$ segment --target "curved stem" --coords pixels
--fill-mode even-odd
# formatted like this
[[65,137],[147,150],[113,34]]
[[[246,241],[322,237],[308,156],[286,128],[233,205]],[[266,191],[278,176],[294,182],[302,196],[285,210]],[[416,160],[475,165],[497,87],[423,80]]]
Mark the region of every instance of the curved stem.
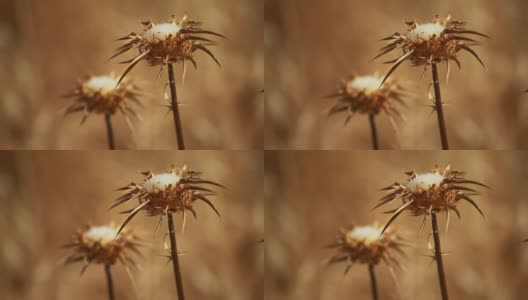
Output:
[[109,150],[115,150],[115,145],[113,129],[111,121],[111,114],[107,113],[105,115],[105,120],[107,132],[108,144]]
[[377,282],[374,267],[376,267],[372,264],[369,264],[368,269],[369,267],[370,279],[371,281],[372,297],[373,300],[378,300],[378,297]]
[[177,252],[177,246],[176,237],[173,220],[172,212],[168,212],[168,222],[169,232],[171,244],[171,259],[173,263],[173,267],[174,271],[177,290],[178,298],[180,300],[185,300],[183,288],[182,279],[179,263]]
[[442,146],[442,150],[449,150],[447,135],[445,125],[442,102],[441,97],[440,84],[438,76],[437,66],[436,63],[432,63],[432,71],[433,81],[435,96],[435,109],[437,113],[439,127]]
[[107,281],[108,288],[109,300],[115,300],[115,299],[112,276],[111,271],[111,267],[109,264],[105,264],[105,270]]
[[178,150],[185,150],[183,134],[182,125],[180,117],[178,104],[177,97],[176,83],[175,81],[173,67],[172,63],[168,63],[168,68],[169,82],[171,94],[171,104],[174,120],[178,146]]
[[438,228],[437,220],[435,211],[432,211],[431,216],[432,214],[432,224],[435,247],[434,255],[437,265],[439,280],[441,291],[442,296],[442,300],[448,300],[448,297],[446,279],[443,264],[443,260],[442,256],[441,247]]
[[373,150],[379,150],[379,146],[377,130],[375,119],[375,115],[374,113],[370,113],[369,116],[369,120],[371,131],[371,137],[373,146]]

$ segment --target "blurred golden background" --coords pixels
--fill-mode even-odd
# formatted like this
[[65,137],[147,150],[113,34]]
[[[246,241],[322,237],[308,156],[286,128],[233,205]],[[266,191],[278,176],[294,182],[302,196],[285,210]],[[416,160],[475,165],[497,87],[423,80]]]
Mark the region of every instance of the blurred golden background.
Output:
[[[143,178],[139,171],[165,172],[173,164],[180,165],[187,163],[191,169],[202,171],[206,178],[224,184],[228,189],[220,189],[212,200],[223,218],[218,217],[206,204],[196,203],[198,219],[188,218],[184,234],[181,233],[181,215],[175,215],[175,225],[177,229],[178,251],[183,253],[180,260],[187,299],[224,299],[234,300],[263,299],[264,285],[264,246],[259,242],[264,237],[263,186],[263,159],[261,153],[232,151],[126,152],[4,152],[0,153],[0,268],[0,298],[6,300],[33,299],[37,300],[107,299],[107,289],[103,266],[92,264],[80,278],[81,264],[61,265],[72,250],[59,248],[69,241],[78,228],[85,224],[102,225],[112,221],[119,225],[126,217],[117,213],[135,205],[131,203],[124,207],[107,211],[113,200],[122,194],[114,190],[133,181],[141,182]],[[167,226],[166,220],[156,236],[157,217],[146,217],[142,211],[127,226],[152,246],[141,248],[145,258],[136,258],[141,270],[132,272],[138,288],[137,298],[134,294],[133,286],[121,264],[112,267],[117,299],[174,299],[176,295],[172,266],[163,255],[167,254],[163,247],[163,240]]]
[[[390,67],[381,63],[397,57],[396,53],[377,60],[371,61],[385,44],[377,40],[406,29],[403,22],[415,19],[419,22],[430,22],[437,14],[443,16],[451,13],[454,20],[468,21],[468,27],[491,36],[490,40],[478,38],[483,44],[475,49],[486,65],[486,70],[468,53],[460,53],[461,71],[453,64],[449,84],[445,86],[445,63],[439,67],[449,140],[452,149],[516,149],[528,147],[528,94],[521,93],[528,88],[528,36],[524,33],[528,25],[528,2],[523,0],[416,1],[412,0],[385,1],[333,0],[324,1],[312,0],[265,0],[266,94],[266,116],[265,145],[267,149],[371,149],[368,116],[356,115],[347,126],[342,127],[346,116],[338,115],[328,119],[325,113],[333,101],[322,97],[333,92],[342,77],[354,73],[362,75],[378,72],[383,75]],[[431,78],[430,67],[422,84],[417,86],[423,68],[410,66],[406,61],[391,75],[413,93],[414,97],[408,101],[410,109],[401,109],[407,121],[397,121],[400,137],[395,132],[386,116],[378,118],[381,149],[441,149],[436,117],[431,111],[428,89]]]
[[[151,19],[155,22],[166,22],[173,14],[180,18],[187,12],[190,19],[205,22],[204,27],[228,36],[229,40],[218,39],[219,44],[212,50],[222,65],[222,70],[204,53],[196,53],[198,69],[188,68],[184,87],[181,85],[182,65],[175,67],[184,133],[188,149],[262,149],[264,98],[260,91],[264,88],[263,9],[260,1],[214,0],[173,1],[165,0],[139,1],[46,0],[0,0],[0,114],[0,149],[106,149],[106,134],[103,116],[90,117],[83,126],[79,126],[82,114],[64,117],[61,110],[74,100],[60,97],[72,89],[77,79],[85,75],[97,75],[112,72],[121,73],[126,67],[117,63],[124,60],[125,56],[107,61],[121,44],[116,39],[143,28],[139,22]],[[118,149],[175,149],[176,143],[172,114],[167,110],[164,90],[167,77],[166,68],[160,80],[156,82],[159,69],[140,62],[127,77],[135,81],[146,93],[142,98],[146,108],[138,110],[143,120],[133,120],[135,131],[131,133],[122,116],[116,116],[113,121]]]
[[[334,240],[339,228],[350,224],[365,225],[375,223],[383,226],[390,216],[381,213],[399,205],[394,203],[375,210],[371,210],[385,194],[381,189],[397,181],[406,182],[405,171],[429,172],[436,163],[443,167],[451,162],[453,169],[466,172],[465,177],[490,185],[491,189],[477,188],[482,195],[473,197],[485,214],[485,219],[468,203],[460,203],[461,221],[452,213],[448,234],[444,234],[445,214],[439,214],[439,224],[450,299],[507,300],[528,299],[528,244],[521,242],[528,237],[527,200],[528,152],[464,151],[436,152],[429,151],[385,152],[349,151],[301,151],[268,151],[265,158],[266,244],[266,300],[285,299],[371,299],[367,265],[354,265],[346,276],[343,275],[346,264],[327,266],[324,261],[334,255],[335,250],[323,248]],[[397,271],[399,288],[384,264],[376,268],[379,282],[380,299],[441,299],[436,266],[427,244],[432,243],[430,218],[423,231],[419,233],[422,218],[402,213],[390,227],[398,230],[411,245],[405,249],[409,257],[400,260],[405,270]]]

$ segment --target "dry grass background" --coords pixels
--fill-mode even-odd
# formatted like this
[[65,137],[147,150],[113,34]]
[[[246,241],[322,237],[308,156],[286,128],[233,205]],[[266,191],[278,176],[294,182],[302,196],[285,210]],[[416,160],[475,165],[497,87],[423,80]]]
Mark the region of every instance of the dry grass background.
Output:
[[[488,68],[484,70],[470,54],[461,53],[462,72],[453,65],[449,87],[442,86],[444,101],[449,104],[445,109],[450,145],[453,149],[512,149],[527,148],[528,120],[528,94],[520,95],[528,86],[528,37],[525,33],[528,23],[528,2],[523,0],[418,1],[410,0],[385,1],[381,0],[363,1],[357,0],[265,0],[266,94],[266,121],[265,144],[267,149],[369,149],[371,144],[367,116],[357,116],[343,129],[344,115],[328,119],[324,111],[331,103],[322,97],[332,92],[340,79],[350,73],[366,74],[376,72],[385,73],[389,67],[380,63],[390,58],[369,62],[384,44],[379,39],[405,29],[404,20],[430,21],[436,15],[452,14],[454,19],[468,21],[471,28],[492,36],[476,49]],[[411,67],[406,62],[393,74],[416,95],[409,101],[410,109],[403,111],[408,121],[398,123],[401,137],[397,138],[387,118],[383,117],[379,120],[381,146],[386,149],[440,149],[440,144],[436,116],[431,114],[428,97],[428,87],[431,77],[430,68],[425,81],[417,87],[422,68]],[[440,75],[444,84],[445,65],[440,65]]]
[[[224,299],[234,300],[263,299],[264,247],[258,241],[263,238],[263,158],[260,152],[217,151],[155,152],[6,152],[0,153],[0,259],[0,299],[11,300],[107,299],[106,283],[102,266],[91,265],[83,276],[79,277],[82,265],[62,266],[61,262],[70,251],[59,248],[69,240],[78,227],[88,222],[96,224],[114,221],[119,224],[125,217],[116,213],[121,210],[106,212],[109,205],[119,194],[115,189],[142,178],[141,170],[165,171],[172,163],[181,164],[186,162],[194,169],[203,171],[208,178],[224,184],[229,188],[221,191],[213,201],[222,215],[221,220],[207,205],[197,204],[198,222],[189,217],[184,235],[178,231],[178,250],[186,253],[180,258],[186,295],[190,299]],[[128,226],[154,247],[143,249],[146,259],[137,259],[143,269],[133,274],[139,291],[137,299],[175,299],[176,293],[172,267],[162,255],[164,230],[153,236],[158,218],[149,218],[140,213]],[[122,265],[114,268],[117,299],[135,299],[131,283]],[[181,229],[181,215],[175,218],[177,228]],[[166,228],[166,220],[162,228]]]
[[[444,235],[445,215],[439,217],[443,251],[449,252],[444,260],[451,299],[508,300],[528,299],[528,245],[520,242],[528,237],[528,222],[526,216],[528,208],[526,179],[528,175],[528,152],[465,151],[431,152],[414,151],[400,152],[335,151],[331,152],[315,151],[268,151],[266,155],[265,180],[266,218],[266,300],[283,299],[370,299],[370,284],[366,265],[356,265],[343,277],[345,265],[325,266],[324,261],[335,252],[323,248],[335,238],[338,228],[352,223],[367,224],[376,221],[383,225],[389,217],[380,213],[393,207],[370,211],[384,194],[379,189],[406,179],[403,170],[429,171],[434,164],[452,163],[453,168],[467,172],[467,177],[491,185],[491,190],[482,190],[482,195],[475,198],[487,218],[483,219],[475,209],[465,202],[459,205],[462,217],[461,222],[452,214],[448,235]],[[413,246],[407,248],[408,258],[403,260],[406,271],[398,272],[401,296],[385,266],[377,267],[381,299],[440,299],[436,265],[430,258],[427,244],[431,226],[430,221],[422,233],[418,233],[422,219],[403,213],[391,226],[399,230]]]
[[[205,54],[197,54],[198,71],[188,68],[185,86],[181,87],[181,66],[176,67],[179,100],[185,104],[181,110],[188,149],[262,149],[264,108],[262,91],[264,82],[263,19],[263,9],[260,1],[214,0],[171,1],[167,0],[135,1],[49,0],[0,0],[0,122],[0,149],[107,149],[103,116],[91,118],[80,128],[81,115],[63,118],[59,110],[72,101],[59,97],[73,86],[78,78],[84,75],[123,71],[125,67],[117,63],[125,59],[108,60],[120,43],[113,40],[144,27],[138,23],[150,18],[155,22],[166,21],[173,13],[180,18],[186,11],[190,18],[205,22],[206,27],[228,36],[231,40],[221,40],[214,52],[224,68],[220,68]],[[129,131],[123,118],[118,116],[114,122],[118,147],[122,149],[175,149],[176,145],[172,116],[163,105],[169,102],[164,97],[164,87],[167,74],[156,84],[157,68],[141,63],[128,75],[149,93],[143,97],[146,108],[140,112],[143,118],[142,122],[135,121],[135,138]]]

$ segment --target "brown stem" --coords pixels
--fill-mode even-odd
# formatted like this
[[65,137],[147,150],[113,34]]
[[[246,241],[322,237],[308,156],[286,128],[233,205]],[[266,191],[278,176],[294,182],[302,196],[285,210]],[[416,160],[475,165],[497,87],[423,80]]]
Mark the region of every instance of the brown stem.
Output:
[[379,150],[379,146],[377,130],[375,119],[375,115],[374,113],[370,113],[369,116],[369,120],[371,131],[371,136],[373,148],[373,150]]
[[183,134],[182,125],[180,117],[178,104],[177,97],[176,83],[175,81],[173,67],[172,63],[168,63],[169,82],[171,94],[171,104],[174,120],[177,139],[178,147],[179,150],[185,150]]
[[115,300],[114,290],[112,276],[111,271],[111,267],[109,264],[105,264],[105,270],[107,281],[108,288],[109,300]]
[[437,265],[439,280],[441,291],[442,296],[442,300],[448,300],[448,297],[446,279],[443,264],[443,260],[442,256],[440,240],[437,221],[436,212],[432,210],[431,216],[432,214],[432,225],[435,247],[434,254]]
[[107,113],[105,115],[105,120],[107,132],[108,144],[109,150],[115,150],[115,146],[114,135],[111,120],[111,114]]
[[447,136],[444,117],[441,96],[440,85],[436,63],[432,63],[432,71],[433,81],[435,96],[435,108],[437,112],[438,122],[439,127],[442,146],[443,151],[449,149]]
[[171,244],[171,259],[173,263],[173,267],[174,271],[177,290],[178,298],[180,300],[184,300],[185,298],[183,288],[182,279],[177,252],[177,246],[176,237],[173,220],[172,212],[168,212],[168,222],[169,232]]
[[374,300],[378,300],[377,279],[376,281],[375,269],[374,271],[375,266],[373,264],[369,264],[368,269],[369,267],[369,272],[370,276],[372,293],[372,299]]

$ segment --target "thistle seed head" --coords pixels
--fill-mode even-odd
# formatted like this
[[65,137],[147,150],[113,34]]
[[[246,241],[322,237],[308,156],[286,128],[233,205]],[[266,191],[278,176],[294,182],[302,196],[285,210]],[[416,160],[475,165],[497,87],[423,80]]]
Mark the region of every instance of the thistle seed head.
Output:
[[403,239],[396,233],[392,231],[386,231],[382,236],[382,228],[376,225],[358,226],[353,225],[348,227],[340,229],[335,242],[328,246],[331,248],[336,248],[338,253],[330,259],[329,264],[344,262],[348,263],[344,274],[346,274],[353,263],[371,264],[376,265],[383,261],[390,266],[394,265],[399,267],[399,263],[397,258],[397,254],[403,254],[402,248],[404,245]]
[[190,20],[185,16],[179,20],[173,16],[168,22],[164,23],[156,24],[150,21],[142,22],[145,27],[141,33],[132,33],[120,39],[126,42],[123,46],[117,48],[115,53],[112,58],[116,57],[133,49],[137,49],[138,55],[133,59],[122,62],[128,64],[127,68],[118,81],[122,80],[131,69],[141,60],[145,60],[152,66],[163,66],[170,63],[177,63],[189,61],[193,64],[196,69],[197,65],[193,55],[197,51],[202,51],[208,55],[220,66],[218,61],[208,47],[216,45],[216,42],[206,37],[211,35],[219,37],[225,37],[217,33],[209,30],[202,29],[202,23]]
[[418,43],[422,41],[428,41],[436,37],[441,37],[442,33],[446,28],[442,24],[436,23],[426,23],[422,24],[415,24],[415,27],[410,30],[407,35],[410,40],[414,42]]
[[394,115],[400,117],[402,116],[397,106],[405,106],[404,96],[404,90],[399,84],[392,80],[386,82],[382,84],[382,77],[376,75],[356,76],[352,76],[341,81],[336,93],[327,97],[337,99],[336,103],[331,107],[328,113],[331,115],[342,112],[348,112],[348,117],[346,123],[354,113],[367,114],[378,114],[383,112],[392,117]]
[[118,78],[111,74],[106,75],[92,76],[79,80],[75,88],[65,96],[74,99],[74,103],[68,106],[65,113],[68,114],[82,111],[84,114],[83,122],[90,113],[101,114],[108,114],[112,115],[118,112],[122,113],[126,116],[138,116],[133,106],[142,106],[139,97],[139,89],[136,85],[129,81],[124,81],[118,84]]
[[415,21],[406,22],[407,27],[407,31],[403,33],[398,32],[382,40],[390,42],[385,47],[381,48],[375,59],[400,48],[403,53],[399,58],[386,62],[393,64],[383,80],[385,81],[396,68],[405,60],[410,60],[412,64],[416,66],[425,65],[425,67],[434,63],[437,63],[454,61],[460,69],[460,62],[458,58],[458,52],[463,51],[469,52],[472,55],[484,66],[480,58],[470,46],[481,45],[478,41],[466,35],[476,35],[484,37],[489,37],[479,32],[471,30],[465,28],[466,23],[458,21],[452,20],[450,15],[442,19],[437,16],[431,23],[418,23]]
[[115,200],[112,208],[129,201],[133,199],[137,199],[139,203],[135,208],[124,212],[129,214],[121,226],[120,230],[141,210],[145,210],[149,216],[160,216],[160,224],[164,215],[168,213],[190,211],[196,218],[196,213],[194,209],[194,205],[196,201],[200,201],[204,202],[212,208],[216,214],[220,215],[215,207],[210,200],[208,196],[213,196],[217,193],[204,186],[211,185],[221,187],[223,186],[215,182],[201,178],[201,173],[189,170],[186,165],[180,169],[173,167],[167,172],[160,173],[144,172],[142,173],[145,177],[142,183],[137,183],[133,182],[126,186],[118,190],[126,191],[122,196]]
[[72,241],[63,247],[69,248],[73,248],[74,253],[66,259],[65,264],[69,264],[77,262],[84,262],[83,273],[90,263],[113,265],[118,261],[126,265],[136,266],[134,260],[129,256],[130,252],[140,255],[139,249],[139,240],[131,231],[123,231],[118,234],[118,228],[113,225],[92,226],[88,225],[80,229],[73,237]]
[[181,29],[180,25],[172,23],[152,24],[152,27],[146,30],[143,36],[145,40],[151,43],[158,41],[163,41],[168,39],[168,38],[177,36],[177,35]]
[[386,196],[382,198],[376,208],[398,199],[402,200],[402,204],[399,208],[386,212],[394,214],[385,226],[385,230],[403,211],[408,210],[415,216],[424,215],[424,219],[433,212],[445,212],[454,211],[460,218],[460,214],[457,207],[460,201],[464,201],[468,202],[473,206],[483,215],[481,210],[471,197],[479,194],[477,190],[473,189],[472,185],[487,187],[487,186],[479,182],[464,178],[464,173],[453,170],[449,165],[443,169],[436,166],[431,172],[421,173],[417,173],[413,171],[405,172],[408,177],[406,184],[397,182],[382,190],[388,191]]

